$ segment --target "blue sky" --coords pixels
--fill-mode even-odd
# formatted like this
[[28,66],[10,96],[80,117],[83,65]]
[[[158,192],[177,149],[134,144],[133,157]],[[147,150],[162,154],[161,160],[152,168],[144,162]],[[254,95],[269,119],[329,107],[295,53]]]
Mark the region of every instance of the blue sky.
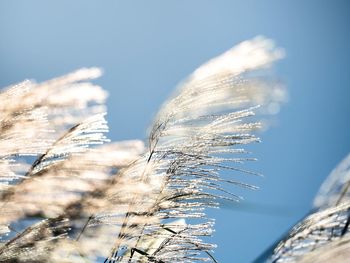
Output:
[[313,198],[319,186],[334,166],[350,151],[349,128],[350,105],[349,101],[350,51],[349,19],[350,5],[347,1],[276,1],[232,1],[189,0],[155,1],[119,1],[115,0],[97,1],[78,0],[74,1],[32,1],[2,0],[0,6],[0,86],[16,83],[28,77],[41,81],[85,66],[98,66],[104,69],[105,75],[96,82],[109,91],[108,118],[111,128],[110,138],[114,140],[145,138],[147,128],[160,105],[169,96],[176,85],[202,63],[228,49],[238,42],[259,35],[264,35],[275,40],[277,44],[286,49],[287,57],[275,66],[275,75],[289,87],[289,101],[282,109],[271,128],[262,135],[263,143],[254,146],[255,155],[260,159],[253,167],[264,174],[265,178],[254,178],[254,183],[262,188],[256,192],[245,192],[246,201],[239,205],[225,205],[224,209],[215,212],[217,219],[216,233],[213,239],[219,246],[214,255],[222,262],[250,262],[287,230],[291,226],[308,212]]

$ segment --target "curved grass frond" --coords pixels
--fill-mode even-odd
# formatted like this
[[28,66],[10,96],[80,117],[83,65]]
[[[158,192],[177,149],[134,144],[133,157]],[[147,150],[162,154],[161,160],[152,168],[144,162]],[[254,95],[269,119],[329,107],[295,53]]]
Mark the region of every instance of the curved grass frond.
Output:
[[313,251],[323,251],[324,247],[334,241],[339,241],[349,237],[350,202],[346,202],[337,206],[325,209],[309,216],[291,230],[285,239],[278,244],[274,250],[273,254],[268,262],[296,262]]
[[[45,262],[87,262],[81,259],[84,254],[93,262],[97,256],[107,254],[109,245],[114,236],[111,227],[101,225],[103,217],[101,207],[105,208],[108,212],[117,210],[112,210],[115,205],[112,200],[106,200],[102,198],[104,190],[109,188],[120,194],[128,194],[126,185],[123,193],[120,193],[121,187],[112,184],[116,170],[127,166],[144,151],[143,143],[138,140],[131,140],[104,145],[70,157],[63,161],[53,165],[48,169],[43,171],[39,178],[29,179],[16,186],[10,202],[6,204],[12,214],[7,213],[7,220],[15,213],[16,217],[39,219],[48,218],[55,220],[66,219],[65,224],[69,228],[68,235],[64,239],[60,239],[53,249],[47,249]],[[98,211],[101,212],[100,217],[89,221],[89,215]],[[138,193],[142,187],[133,190]],[[4,258],[0,252],[0,261]],[[89,225],[88,231],[83,230]],[[23,224],[29,224],[24,219]]]
[[[95,131],[96,138],[88,137],[89,131],[85,136],[82,132],[79,138],[75,136],[75,147],[69,148],[62,148],[64,139],[68,142],[65,136],[57,141],[57,137],[70,125],[80,122],[92,113],[102,113],[105,109],[103,105],[107,94],[101,88],[85,81],[98,77],[102,72],[96,68],[78,70],[65,76],[46,82],[38,84],[32,81],[25,81],[19,84],[5,88],[0,94],[0,195],[0,200],[1,223],[8,222],[8,215],[17,213],[3,211],[10,208],[23,212],[16,202],[12,203],[8,199],[12,194],[15,188],[17,192],[24,190],[23,194],[28,193],[31,187],[20,189],[19,185],[34,173],[39,173],[32,168],[47,168],[51,161],[60,159],[62,160],[75,150],[86,147],[82,142],[87,141],[96,143],[100,140],[105,140],[99,134],[106,131],[106,125],[99,131]],[[19,156],[38,156],[42,155],[28,173],[28,165],[23,162],[31,159],[25,158],[20,161]],[[44,196],[35,196],[43,201]],[[33,184],[39,187],[41,183],[37,182]],[[7,225],[3,224],[2,228],[7,229]],[[58,146],[61,142],[61,147],[59,152]],[[9,216],[14,220],[18,217]],[[35,208],[35,202],[30,205]],[[103,118],[102,115],[95,120]],[[72,141],[70,146],[74,146]],[[41,189],[45,189],[43,184]],[[78,140],[81,140],[80,146]],[[25,201],[29,204],[29,200]]]
[[88,119],[72,128],[58,140],[50,146],[48,150],[35,161],[21,181],[9,187],[0,197],[0,210],[2,215],[0,221],[1,224],[6,224],[19,219],[26,215],[37,214],[52,214],[56,210],[75,199],[84,192],[92,189],[90,188],[104,178],[95,178],[87,173],[83,173],[84,166],[77,166],[69,160],[67,160],[70,156],[78,155],[83,159],[82,153],[86,152],[88,146],[96,144],[101,144],[107,141],[104,133],[108,131],[108,127],[103,114],[99,114]]
[[81,123],[74,126],[53,144],[51,146],[42,156],[35,161],[30,169],[27,174],[28,177],[33,176],[38,176],[39,173],[45,169],[48,169],[50,166],[62,161],[73,154],[78,154],[82,152],[86,151],[89,146],[98,144],[102,144],[109,141],[104,135],[104,133],[108,132],[108,128],[106,120],[104,118],[105,112],[91,117]]
[[334,254],[349,248],[349,242],[347,241],[349,237],[350,211],[349,192],[349,178],[350,174],[349,169],[350,159],[348,155],[331,173],[322,185],[314,201],[313,213],[306,218],[291,229],[287,236],[280,241],[273,251],[268,262],[295,262],[300,260],[303,262],[315,262],[313,259],[317,256],[321,257],[316,262],[325,262],[332,255],[339,260],[347,253],[338,256]]
[[[211,260],[210,251],[216,247],[201,240],[205,236],[211,236],[213,221],[206,218],[205,208],[218,206],[216,199],[240,200],[238,196],[228,190],[223,182],[230,182],[229,178],[224,180],[222,170],[245,173],[249,172],[234,165],[245,159],[226,158],[220,155],[233,151],[243,152],[242,145],[260,141],[252,132],[261,128],[260,122],[249,122],[248,118],[254,116],[258,105],[267,105],[271,103],[279,103],[282,96],[274,96],[274,94],[282,94],[280,87],[269,85],[261,79],[251,76],[259,70],[268,66],[275,60],[281,57],[281,51],[274,48],[270,40],[259,38],[241,44],[197,69],[186,81],[182,83],[174,97],[164,104],[157,116],[149,135],[149,151],[143,159],[134,163],[120,176],[148,185],[147,201],[137,193],[129,196],[128,204],[121,222],[117,222],[119,229],[112,252],[105,262],[183,262]],[[177,225],[169,228],[170,237],[164,238],[164,226],[169,221],[186,219],[185,226]],[[147,243],[158,244],[157,240],[164,240],[159,247],[145,248],[142,240],[145,236],[149,237]],[[144,216],[150,220],[142,224]],[[121,253],[122,247],[128,253]],[[182,227],[181,231],[175,230]]]
[[331,173],[322,185],[319,191],[314,200],[314,209],[323,209],[327,207],[331,207],[339,204],[343,202],[350,201],[350,155],[348,155]]
[[102,73],[100,69],[96,68],[83,68],[67,75],[41,83],[27,80],[17,85],[6,88],[4,94],[1,98],[2,102],[0,108],[1,113],[10,115],[23,109],[28,109],[46,107],[45,112],[48,116],[50,123],[50,129],[57,131],[64,131],[68,127],[79,123],[88,117],[105,111],[104,103],[108,94],[101,87],[94,85],[88,81],[99,77]]
[[[82,69],[62,77],[38,84],[32,81],[25,81],[19,84],[5,88],[0,94],[0,170],[4,172],[0,174],[0,189],[7,188],[8,184],[12,184],[22,176],[13,172],[14,158],[23,155],[29,155],[36,156],[45,153],[52,143],[57,140],[57,132],[62,133],[67,127],[82,121],[93,113],[100,113],[105,111],[103,104],[107,95],[101,88],[85,81],[98,77],[101,73],[100,69],[94,68],[89,69]],[[6,165],[10,162],[11,166]]]
[[28,156],[30,155],[35,156],[43,153],[52,143],[51,132],[49,129],[49,123],[45,112],[45,108],[39,108],[35,109],[31,108],[22,108],[17,111],[11,112],[6,112],[0,111],[0,181],[0,194],[10,186],[8,185],[14,183],[21,178],[20,172],[25,170],[26,166],[21,162],[15,162],[16,156]]

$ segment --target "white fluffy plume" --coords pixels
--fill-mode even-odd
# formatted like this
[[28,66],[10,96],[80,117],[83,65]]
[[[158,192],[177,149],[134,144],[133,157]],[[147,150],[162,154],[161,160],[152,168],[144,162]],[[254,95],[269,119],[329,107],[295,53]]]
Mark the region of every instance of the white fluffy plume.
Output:
[[[84,69],[60,78],[40,84],[25,82],[11,89],[22,101],[15,109],[28,108],[29,114],[39,109],[34,118],[32,137],[22,134],[23,140],[31,140],[39,144],[21,153],[38,155],[38,159],[32,164],[25,174],[12,180],[0,199],[1,210],[4,215],[2,232],[8,232],[7,225],[13,230],[0,249],[0,258],[8,262],[12,260],[44,262],[80,262],[104,260],[104,262],[173,262],[216,261],[212,254],[215,245],[205,241],[203,237],[212,235],[214,220],[206,216],[207,207],[217,207],[220,199],[236,201],[241,198],[232,191],[230,185],[253,189],[257,187],[235,179],[237,173],[259,174],[242,168],[242,164],[256,159],[248,156],[244,145],[260,141],[255,132],[263,127],[256,114],[277,112],[280,104],[285,100],[285,90],[277,83],[265,77],[266,69],[283,56],[283,51],[275,46],[271,40],[259,37],[240,44],[200,67],[180,84],[175,94],[161,107],[150,130],[147,150],[139,140],[88,149],[88,146],[108,142],[103,133],[108,129],[101,110],[106,94],[102,89],[85,81],[97,77],[101,72],[96,69]],[[12,153],[2,157],[0,169],[8,170]],[[30,227],[14,228],[28,224],[24,220],[40,221]],[[5,113],[9,121],[17,125],[13,115]],[[59,137],[52,136],[51,128],[59,132]],[[38,139],[33,134],[44,134]],[[13,176],[9,171],[6,178]],[[68,132],[61,132],[69,126]],[[4,113],[10,108],[4,107]],[[13,149],[13,154],[20,149]]]

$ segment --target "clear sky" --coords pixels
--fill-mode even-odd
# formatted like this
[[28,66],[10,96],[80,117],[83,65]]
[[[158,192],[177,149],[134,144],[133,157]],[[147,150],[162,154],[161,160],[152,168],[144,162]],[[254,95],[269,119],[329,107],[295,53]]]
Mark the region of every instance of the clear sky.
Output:
[[259,35],[264,35],[275,40],[278,45],[285,48],[287,57],[276,65],[275,73],[289,88],[289,100],[273,123],[273,127],[262,135],[263,143],[253,147],[259,160],[253,167],[264,174],[265,178],[254,178],[253,182],[262,188],[256,192],[245,192],[246,200],[239,205],[227,205],[220,211],[214,211],[218,218],[214,240],[219,246],[214,255],[222,262],[250,262],[299,219],[307,213],[318,187],[331,170],[350,150],[349,130],[350,126],[350,86],[350,4],[347,0],[323,1],[280,1],[187,0],[93,1],[83,0],[37,1],[1,0],[0,5],[0,86],[16,83],[28,77],[41,81],[85,66],[98,66],[104,69],[105,75],[96,82],[109,91],[108,118],[111,129],[110,137],[114,140],[141,138],[146,138],[146,130],[158,108],[172,91],[176,84],[202,63],[226,50],[241,41]]

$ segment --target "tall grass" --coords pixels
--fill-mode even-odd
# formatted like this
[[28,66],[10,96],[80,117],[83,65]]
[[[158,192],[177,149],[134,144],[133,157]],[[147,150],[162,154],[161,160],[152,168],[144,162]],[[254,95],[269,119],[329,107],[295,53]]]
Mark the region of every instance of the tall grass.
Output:
[[[217,262],[212,253],[216,245],[205,241],[214,231],[214,220],[206,215],[206,208],[219,206],[220,200],[238,201],[242,198],[231,191],[231,185],[256,190],[256,186],[237,180],[223,171],[256,175],[260,173],[242,168],[242,164],[255,160],[245,149],[245,145],[260,142],[256,132],[266,127],[260,120],[262,115],[278,112],[279,104],[285,100],[285,92],[279,84],[266,77],[267,69],[277,60],[283,57],[283,51],[275,46],[271,40],[259,37],[240,44],[196,69],[193,73],[180,84],[172,97],[163,104],[153,122],[146,145],[139,140],[110,143],[105,134],[108,130],[104,103],[108,93],[90,82],[101,75],[101,71],[95,68],[79,70],[65,76],[42,83],[27,81],[4,89],[0,94],[0,241],[0,262],[184,262],[207,261]],[[309,252],[321,246],[341,247],[333,244],[347,233],[349,204],[340,202],[327,202],[329,194],[340,195],[326,187],[321,191],[322,201],[318,198],[316,212],[295,228],[272,252],[271,261],[291,260],[304,254],[312,256]],[[348,195],[342,194],[337,200],[342,200]],[[315,241],[315,236],[320,237],[324,242]]]

